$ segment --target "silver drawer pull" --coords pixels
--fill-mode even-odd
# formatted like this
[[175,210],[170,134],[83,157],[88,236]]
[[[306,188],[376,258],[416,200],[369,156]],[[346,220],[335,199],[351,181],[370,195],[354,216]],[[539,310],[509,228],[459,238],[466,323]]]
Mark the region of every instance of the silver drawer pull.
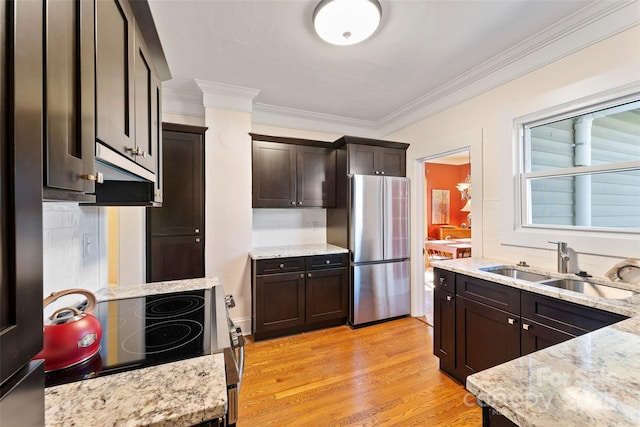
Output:
[[453,297],[448,295],[447,294],[446,299],[448,302],[452,301]]
[[523,323],[523,327],[522,325],[523,330],[528,330],[530,329],[530,325],[525,323]]
[[280,264],[279,267],[281,269],[285,268],[284,267],[284,264]]
[[326,264],[330,264],[330,260],[326,260],[325,262]]
[[445,280],[445,279],[444,277],[440,277],[439,279],[439,283],[442,284],[444,284]]
[[515,319],[511,318],[508,318],[508,322],[511,326],[512,325],[515,323]]
[[200,238],[196,238],[195,241],[197,243],[198,243],[202,240]]
[[312,277],[312,273],[308,273],[308,277],[311,278]]

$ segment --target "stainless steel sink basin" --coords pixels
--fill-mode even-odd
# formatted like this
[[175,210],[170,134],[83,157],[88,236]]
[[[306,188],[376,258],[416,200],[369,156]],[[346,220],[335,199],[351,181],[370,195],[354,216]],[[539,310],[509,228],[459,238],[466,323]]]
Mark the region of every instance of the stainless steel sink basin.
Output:
[[513,267],[505,266],[499,266],[497,267],[482,268],[482,270],[487,272],[501,275],[514,278],[533,282],[537,282],[548,279],[551,277],[543,274],[526,271],[517,269]]
[[551,280],[540,281],[538,283],[587,295],[610,299],[622,299],[630,297],[638,293],[629,290],[617,288],[605,285],[593,283],[588,281],[576,279],[549,279]]

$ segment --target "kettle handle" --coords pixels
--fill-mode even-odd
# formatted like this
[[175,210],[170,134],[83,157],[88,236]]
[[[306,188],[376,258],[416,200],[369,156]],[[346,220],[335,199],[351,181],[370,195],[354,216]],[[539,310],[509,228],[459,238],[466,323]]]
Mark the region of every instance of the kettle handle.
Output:
[[84,295],[87,299],[87,305],[84,311],[86,313],[91,313],[94,311],[97,302],[94,294],[88,290],[76,288],[73,288],[58,292],[54,292],[43,300],[43,308],[63,296],[71,294],[80,294]]

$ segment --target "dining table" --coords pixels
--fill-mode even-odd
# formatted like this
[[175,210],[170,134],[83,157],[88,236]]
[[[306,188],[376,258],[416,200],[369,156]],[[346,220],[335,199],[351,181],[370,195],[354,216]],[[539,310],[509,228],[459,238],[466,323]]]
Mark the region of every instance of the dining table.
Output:
[[424,243],[428,253],[433,252],[451,254],[451,258],[458,258],[464,256],[470,256],[472,246],[471,243],[471,238],[462,238],[458,239],[436,240],[428,240]]

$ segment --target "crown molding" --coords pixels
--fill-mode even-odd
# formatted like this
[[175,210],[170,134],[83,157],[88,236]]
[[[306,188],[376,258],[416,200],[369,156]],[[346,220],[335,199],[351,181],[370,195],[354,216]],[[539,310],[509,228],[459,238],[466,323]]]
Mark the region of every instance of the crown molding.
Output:
[[204,117],[205,111],[201,93],[180,91],[162,87],[162,107],[163,113],[174,114],[197,117]]
[[234,111],[251,113],[254,100],[261,90],[207,81],[197,79],[193,79],[202,92],[203,105],[208,108],[214,108]]

